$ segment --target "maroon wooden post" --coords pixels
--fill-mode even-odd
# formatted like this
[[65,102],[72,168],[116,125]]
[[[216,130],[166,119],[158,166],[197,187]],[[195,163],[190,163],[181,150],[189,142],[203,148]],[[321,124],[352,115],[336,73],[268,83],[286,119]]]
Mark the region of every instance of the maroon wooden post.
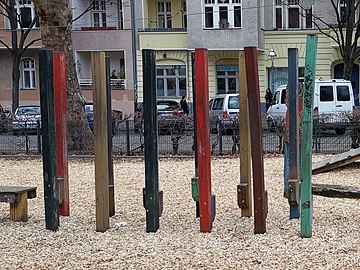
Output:
[[211,180],[210,142],[209,115],[209,95],[208,72],[208,51],[205,49],[195,49],[196,71],[196,117],[198,160],[199,193],[200,226],[200,232],[211,232],[212,226],[212,203]]
[[251,142],[252,156],[252,160],[254,200],[254,234],[266,233],[267,200],[267,195],[265,190],[264,181],[263,147],[262,138],[260,103],[259,83],[258,79],[257,50],[255,47],[245,47],[246,77],[247,79],[249,112],[250,122]]
[[54,71],[53,75],[54,81],[54,95],[55,99],[54,103],[55,109],[55,119],[56,141],[56,153],[57,173],[59,192],[59,215],[66,216],[70,216],[69,197],[69,190],[68,167],[67,137],[66,118],[66,112],[67,108],[66,103],[66,67],[65,54],[62,52],[54,52],[53,57],[53,67]]

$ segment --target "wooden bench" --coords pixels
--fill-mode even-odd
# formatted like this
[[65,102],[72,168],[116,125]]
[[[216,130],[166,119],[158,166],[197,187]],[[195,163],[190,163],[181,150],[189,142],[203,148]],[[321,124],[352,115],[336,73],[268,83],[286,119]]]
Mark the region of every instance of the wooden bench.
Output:
[[10,219],[13,221],[28,221],[28,203],[27,199],[31,199],[36,197],[36,191],[37,187],[31,187],[9,186],[0,186],[0,202],[5,202],[10,203]]

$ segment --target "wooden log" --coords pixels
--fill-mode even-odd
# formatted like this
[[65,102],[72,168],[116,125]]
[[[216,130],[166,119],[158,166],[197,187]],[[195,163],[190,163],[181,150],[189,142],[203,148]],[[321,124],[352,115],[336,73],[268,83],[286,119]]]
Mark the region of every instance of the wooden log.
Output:
[[308,35],[307,38],[305,68],[305,79],[303,105],[302,130],[302,142],[301,165],[301,172],[300,177],[301,181],[300,202],[301,207],[300,210],[300,233],[302,238],[307,238],[312,236],[312,216],[313,212],[311,190],[312,152],[313,110],[314,87],[316,66],[317,44],[317,35]]
[[109,227],[109,183],[108,140],[108,134],[107,104],[106,83],[105,60],[105,52],[92,52],[91,54],[93,82],[94,88],[93,92],[94,108],[94,148],[95,170],[95,185],[96,207],[96,231],[101,232],[105,232]]
[[[240,129],[239,131],[240,173],[240,184],[237,188],[238,193],[238,205],[241,209],[241,216],[250,217],[252,216],[252,202],[251,195],[252,191],[251,180],[251,153],[250,130],[249,116],[248,97],[248,92],[246,76],[246,72],[245,55],[243,50],[239,54],[239,70],[240,68],[239,77],[240,86],[239,95],[239,125]],[[240,196],[242,200],[239,200]]]
[[356,187],[346,186],[337,185],[317,184],[312,184],[312,194],[314,195],[318,195],[327,197],[338,198],[343,198],[360,199],[360,188]]

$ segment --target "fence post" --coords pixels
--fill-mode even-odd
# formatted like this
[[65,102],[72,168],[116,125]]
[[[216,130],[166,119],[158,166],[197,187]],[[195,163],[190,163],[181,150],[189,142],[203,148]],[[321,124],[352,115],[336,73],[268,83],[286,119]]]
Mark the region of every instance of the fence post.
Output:
[[222,121],[220,118],[218,128],[219,144],[219,154],[222,155],[223,153],[223,136],[222,138],[223,132],[223,128]]
[[41,131],[40,122],[41,121],[37,120],[37,137],[38,153],[41,154],[42,152],[41,137]]
[[129,120],[126,120],[126,139],[127,151],[127,155],[130,156],[130,134],[129,130],[130,130],[129,124]]

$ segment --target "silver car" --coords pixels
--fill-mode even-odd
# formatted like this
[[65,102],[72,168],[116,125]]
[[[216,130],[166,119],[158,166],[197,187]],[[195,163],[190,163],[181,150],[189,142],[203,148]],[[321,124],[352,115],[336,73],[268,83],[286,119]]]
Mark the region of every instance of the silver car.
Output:
[[32,105],[28,105],[30,106],[21,106],[16,109],[12,123],[12,127],[13,133],[14,135],[21,134],[25,133],[28,134],[32,132],[37,132],[38,128],[42,127],[41,126],[41,111],[40,106]]

